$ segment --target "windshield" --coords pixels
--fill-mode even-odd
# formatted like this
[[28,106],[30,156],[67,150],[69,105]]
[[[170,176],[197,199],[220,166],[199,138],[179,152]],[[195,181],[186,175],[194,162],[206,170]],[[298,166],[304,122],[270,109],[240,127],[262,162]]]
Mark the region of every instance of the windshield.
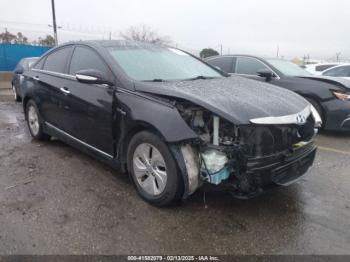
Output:
[[268,62],[283,74],[286,76],[310,76],[311,74],[297,65],[292,63],[291,62],[279,59],[267,59]]
[[222,77],[222,75],[204,63],[200,61],[180,50],[171,48],[154,46],[121,46],[108,48],[108,51],[129,77],[135,80],[144,81],[154,81],[181,80],[201,77],[204,78],[213,78]]

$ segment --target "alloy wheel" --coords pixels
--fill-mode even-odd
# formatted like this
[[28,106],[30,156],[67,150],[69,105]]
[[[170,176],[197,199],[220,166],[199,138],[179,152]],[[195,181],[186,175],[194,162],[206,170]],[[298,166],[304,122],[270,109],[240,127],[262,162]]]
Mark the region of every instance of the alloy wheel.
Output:
[[14,95],[14,99],[16,102],[18,98],[16,90],[14,85],[12,85],[12,90]]
[[34,106],[30,105],[28,109],[28,119],[29,127],[31,131],[34,136],[38,135],[39,131],[39,118],[36,109],[35,110]]
[[144,191],[153,196],[161,194],[164,190],[166,185],[167,179],[167,175],[165,161],[162,155],[157,148],[150,144],[146,143],[141,143],[143,144],[138,145],[134,152],[133,157],[133,166],[134,172],[137,182]]

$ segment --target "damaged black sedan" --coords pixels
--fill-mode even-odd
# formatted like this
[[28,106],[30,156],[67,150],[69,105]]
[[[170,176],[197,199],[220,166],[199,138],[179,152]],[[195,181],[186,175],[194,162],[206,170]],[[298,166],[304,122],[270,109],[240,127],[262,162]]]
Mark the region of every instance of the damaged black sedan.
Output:
[[316,150],[313,139],[321,120],[316,110],[304,99],[295,93],[263,83],[239,77],[229,77],[219,70],[180,50],[168,47],[125,41],[90,41],[65,44],[49,51],[24,76],[25,92],[23,96],[24,111],[31,135],[36,139],[48,139],[53,136],[125,172],[129,173],[140,196],[149,203],[158,206],[166,206],[186,198],[202,186],[209,184],[229,191],[237,197],[248,198],[279,185],[288,185],[302,176],[313,163]]

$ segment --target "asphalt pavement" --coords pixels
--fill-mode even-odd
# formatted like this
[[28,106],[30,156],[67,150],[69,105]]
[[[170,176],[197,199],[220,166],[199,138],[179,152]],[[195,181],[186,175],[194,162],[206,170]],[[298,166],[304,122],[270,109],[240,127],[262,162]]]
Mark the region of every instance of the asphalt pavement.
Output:
[[24,118],[21,104],[13,102],[0,102],[0,254],[186,254],[350,254],[350,134],[326,133],[318,135],[317,142],[319,148],[314,165],[305,177],[293,185],[275,190],[252,200],[237,200],[226,194],[218,192],[210,192],[206,194],[207,209],[204,204],[202,191],[198,191],[180,206],[163,209],[153,207],[140,200],[127,176],[119,173],[94,159],[56,140],[48,142],[36,142],[31,139]]

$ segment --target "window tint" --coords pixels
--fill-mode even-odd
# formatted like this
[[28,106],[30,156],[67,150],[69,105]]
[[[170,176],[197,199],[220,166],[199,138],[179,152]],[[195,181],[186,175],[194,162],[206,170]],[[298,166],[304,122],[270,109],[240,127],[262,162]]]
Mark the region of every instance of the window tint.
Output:
[[103,60],[92,50],[88,48],[78,46],[78,47],[75,48],[70,65],[70,67],[69,74],[74,75],[78,71],[82,70],[91,69],[97,70],[103,73],[107,74],[109,70]]
[[323,65],[315,66],[315,71],[320,72],[332,67],[336,65],[337,64],[326,64],[328,65]]
[[328,76],[343,77],[350,77],[350,66],[340,66],[342,67],[337,67],[329,70],[322,75]]
[[60,49],[48,55],[45,62],[44,66],[44,70],[61,73],[65,73],[65,69],[69,56],[71,49],[71,47],[67,47]]
[[262,70],[260,69],[265,69],[269,70],[266,66],[259,61],[253,58],[243,57],[237,57],[236,69],[236,73],[238,74],[257,75],[257,71]]
[[216,66],[220,68],[222,70],[228,73],[233,73],[233,57],[219,57],[217,58],[216,58],[208,60],[208,63],[214,66]]
[[34,67],[34,69],[42,69],[45,61],[45,58],[42,58]]

